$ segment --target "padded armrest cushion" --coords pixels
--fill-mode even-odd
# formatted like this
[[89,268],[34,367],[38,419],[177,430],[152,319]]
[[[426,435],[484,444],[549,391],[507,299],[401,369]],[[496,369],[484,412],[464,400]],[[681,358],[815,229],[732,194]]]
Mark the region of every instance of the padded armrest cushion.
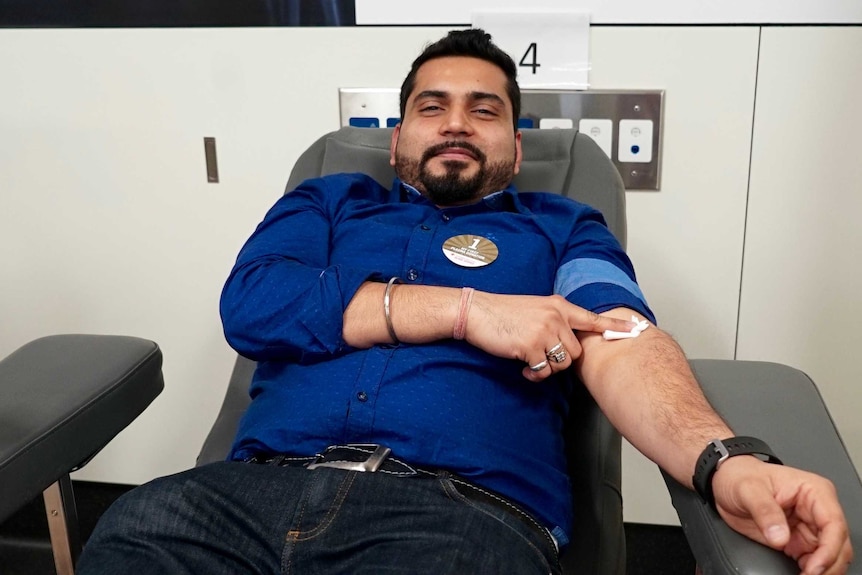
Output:
[[140,414],[163,389],[162,354],[155,342],[125,336],[59,335],[42,338],[25,345],[0,362],[0,517],[2,521],[62,476],[85,463]]
[[[831,418],[815,385],[803,372],[780,364],[746,361],[695,360],[690,363],[709,401],[738,434],[755,436],[765,440],[786,464],[816,472],[829,478],[835,484],[851,530],[851,538],[855,549],[862,549],[862,485]],[[717,514],[694,493],[665,475],[665,479],[691,548],[704,575],[727,574],[769,575],[798,574],[795,563],[784,555],[752,541],[730,529]],[[851,565],[850,573],[862,574],[862,564]]]

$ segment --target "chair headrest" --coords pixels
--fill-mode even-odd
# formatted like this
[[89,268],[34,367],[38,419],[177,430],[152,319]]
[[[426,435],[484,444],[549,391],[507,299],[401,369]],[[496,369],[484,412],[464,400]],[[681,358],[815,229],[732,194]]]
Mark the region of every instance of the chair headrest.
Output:
[[[385,186],[390,186],[395,174],[389,163],[389,153],[392,129],[344,128],[329,135],[326,139],[321,175],[361,170]],[[577,130],[524,130],[522,134],[523,160],[520,172],[513,181],[520,191],[549,191],[562,193],[572,160],[572,147],[577,134]]]
[[[523,156],[520,172],[514,179],[515,186],[522,192],[543,191],[561,194],[592,206],[603,213],[611,230],[624,247],[626,238],[625,195],[621,179],[615,167],[592,140],[573,129],[556,129],[550,130],[529,129],[521,131]],[[304,179],[342,172],[363,172],[376,180],[388,188],[396,175],[389,163],[389,150],[393,129],[381,128],[377,129],[344,127],[319,139],[300,157],[291,175],[286,191],[292,190]]]

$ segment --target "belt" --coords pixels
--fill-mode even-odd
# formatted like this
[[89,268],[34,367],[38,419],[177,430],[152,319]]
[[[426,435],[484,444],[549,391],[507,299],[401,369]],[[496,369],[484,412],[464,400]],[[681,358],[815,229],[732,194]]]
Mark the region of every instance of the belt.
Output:
[[331,468],[351,471],[381,473],[406,477],[416,476],[437,477],[445,473],[458,493],[470,501],[483,503],[504,510],[508,514],[517,518],[531,530],[550,541],[555,549],[559,550],[556,540],[551,534],[549,530],[536,521],[532,516],[504,498],[481,487],[477,486],[454,474],[440,470],[424,469],[405,462],[392,456],[390,448],[377,444],[349,444],[330,446],[320,453],[312,456],[297,456],[281,454],[270,455],[260,454],[249,457],[245,461],[249,463],[271,465],[282,467],[304,467],[310,470],[321,468]]
[[378,472],[406,476],[424,475],[437,476],[439,472],[416,467],[391,456],[391,448],[376,444],[350,444],[330,446],[322,452],[312,456],[297,456],[281,454],[271,455],[255,455],[245,461],[252,463],[273,465],[283,467],[304,467],[311,470],[319,468],[332,468],[350,471],[369,472]]

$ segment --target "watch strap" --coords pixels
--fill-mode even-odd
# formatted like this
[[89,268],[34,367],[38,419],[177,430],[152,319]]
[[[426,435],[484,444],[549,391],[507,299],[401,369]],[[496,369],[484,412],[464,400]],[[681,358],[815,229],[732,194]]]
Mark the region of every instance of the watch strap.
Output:
[[782,462],[765,442],[757,438],[745,436],[738,436],[722,440],[716,439],[711,440],[698,459],[692,481],[696,491],[710,506],[715,507],[714,496],[712,486],[712,479],[721,464],[730,457],[741,455],[755,455],[765,459],[767,463],[782,464]]

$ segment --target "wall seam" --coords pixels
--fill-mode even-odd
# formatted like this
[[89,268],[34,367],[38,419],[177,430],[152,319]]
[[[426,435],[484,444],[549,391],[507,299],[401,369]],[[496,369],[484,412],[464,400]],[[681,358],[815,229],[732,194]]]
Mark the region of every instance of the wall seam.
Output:
[[756,63],[750,139],[749,160],[748,174],[744,214],[740,268],[735,337],[733,349],[733,360],[738,359],[743,290],[745,267],[745,257],[751,188],[753,165],[753,158],[755,135],[759,73],[763,28],[762,26],[758,28],[758,39],[756,57]]

